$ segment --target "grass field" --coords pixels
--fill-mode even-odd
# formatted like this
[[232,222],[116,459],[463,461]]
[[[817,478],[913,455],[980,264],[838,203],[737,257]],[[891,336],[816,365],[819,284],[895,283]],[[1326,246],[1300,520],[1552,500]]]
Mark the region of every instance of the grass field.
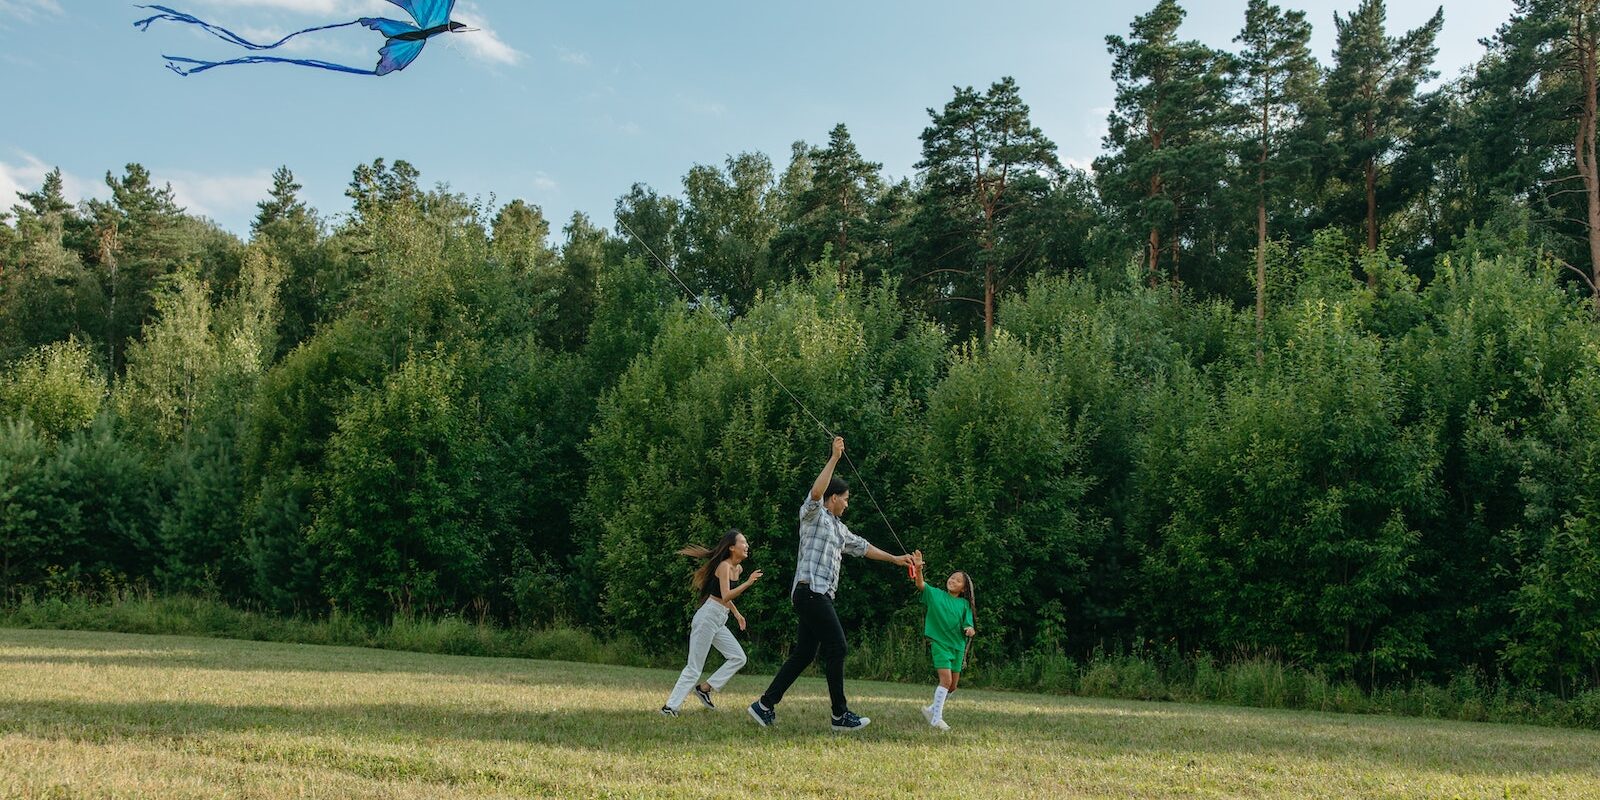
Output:
[[721,713],[702,711],[692,700],[675,721],[655,714],[675,676],[658,670],[207,639],[0,629],[0,797],[718,797],[927,797],[984,799],[1000,797],[1600,797],[1600,733],[1571,730],[1168,704],[1102,701],[978,691],[955,694],[947,711],[951,733],[930,732],[918,713],[927,693],[919,687],[851,681],[852,707],[874,719],[869,729],[849,737],[827,733],[825,686],[816,678],[803,678],[780,708],[778,728],[759,730],[741,708],[765,685],[765,676],[739,676],[728,688]]

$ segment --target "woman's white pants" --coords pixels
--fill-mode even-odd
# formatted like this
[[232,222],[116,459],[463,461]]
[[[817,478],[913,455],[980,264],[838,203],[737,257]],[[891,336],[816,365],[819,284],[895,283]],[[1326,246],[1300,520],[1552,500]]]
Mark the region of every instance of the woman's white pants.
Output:
[[707,681],[713,690],[720,691],[726,684],[746,663],[745,652],[727,626],[729,610],[717,600],[708,597],[694,615],[691,628],[687,663],[665,705],[675,710],[679,708],[691,690],[699,681],[709,649],[714,646],[727,660]]

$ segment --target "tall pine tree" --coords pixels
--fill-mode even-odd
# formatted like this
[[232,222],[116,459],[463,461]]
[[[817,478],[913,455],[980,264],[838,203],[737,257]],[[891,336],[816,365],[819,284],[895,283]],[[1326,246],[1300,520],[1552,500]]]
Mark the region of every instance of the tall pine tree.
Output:
[[1317,88],[1318,68],[1309,48],[1311,29],[1302,11],[1285,12],[1266,0],[1251,0],[1247,6],[1245,28],[1234,40],[1244,46],[1238,57],[1241,76],[1238,98],[1249,145],[1247,154],[1253,172],[1256,201],[1255,313],[1257,328],[1257,358],[1261,359],[1261,339],[1266,313],[1266,259],[1269,234],[1269,208],[1274,198],[1288,193],[1296,177],[1303,172],[1303,163],[1283,163],[1303,154],[1286,153],[1289,138],[1300,128],[1307,104],[1312,103]]
[[1381,240],[1380,193],[1388,192],[1392,213],[1415,188],[1387,186],[1387,168],[1403,147],[1422,107],[1417,94],[1420,84],[1436,76],[1431,66],[1437,53],[1435,41],[1443,23],[1442,6],[1429,21],[1397,38],[1386,35],[1386,8],[1383,0],[1363,0],[1357,10],[1344,17],[1334,14],[1337,37],[1333,66],[1325,86],[1342,153],[1341,165],[1344,176],[1359,171],[1365,206],[1365,250],[1376,251]]
[[1123,211],[1128,229],[1145,239],[1144,258],[1147,279],[1153,286],[1164,276],[1177,283],[1186,245],[1192,249],[1205,241],[1204,228],[1209,221],[1220,221],[1216,212],[1227,163],[1227,130],[1232,112],[1228,100],[1232,63],[1228,56],[1193,40],[1178,40],[1178,30],[1186,14],[1175,0],[1161,0],[1152,11],[1133,20],[1129,37],[1107,36],[1108,49],[1114,59],[1113,74],[1117,92],[1104,145],[1109,153],[1095,160],[1095,168],[1102,197]]
[[1061,169],[1054,144],[1034,125],[1014,78],[1004,77],[981,95],[970,87],[957,89],[954,98],[939,112],[929,109],[932,124],[922,132],[922,160],[916,165],[924,171],[924,209],[930,216],[928,228],[950,243],[949,249],[935,245],[933,251],[954,254],[954,258],[934,258],[926,265],[945,280],[935,282],[943,299],[975,303],[981,307],[984,336],[992,333],[998,296],[1017,279],[1023,279],[1041,263],[1042,232],[1010,224],[1028,216],[1020,212],[1044,202]]

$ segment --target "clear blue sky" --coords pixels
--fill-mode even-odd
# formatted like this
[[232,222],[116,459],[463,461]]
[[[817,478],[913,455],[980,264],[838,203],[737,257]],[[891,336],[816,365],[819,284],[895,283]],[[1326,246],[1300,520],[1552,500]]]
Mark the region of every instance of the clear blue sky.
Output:
[[[142,14],[129,3],[106,0],[0,0],[0,78],[7,113],[0,127],[0,207],[9,207],[14,188],[32,189],[51,165],[64,169],[73,198],[104,194],[103,174],[135,160],[175,187],[183,205],[243,234],[276,166],[287,163],[305,186],[305,197],[326,216],[345,212],[344,188],[355,165],[379,157],[411,160],[429,186],[440,181],[470,195],[522,198],[542,206],[556,229],[577,209],[609,227],[614,200],[636,181],[675,195],[688,168],[749,149],[768,153],[781,170],[795,139],[818,143],[837,122],[847,123],[862,153],[895,177],[912,173],[929,107],[943,106],[955,84],[981,87],[1006,74],[1017,78],[1036,121],[1068,161],[1086,163],[1096,155],[1113,92],[1104,35],[1125,34],[1133,17],[1156,4],[1043,0],[871,0],[777,3],[724,0],[549,2],[461,0],[455,17],[483,27],[483,32],[436,38],[410,69],[380,79],[276,65],[230,67],[183,79],[163,68],[161,54],[232,58],[237,51],[186,26],[166,25],[141,34],[130,24]],[[366,15],[405,16],[382,0],[162,0],[166,4],[240,31],[263,36]],[[1447,1],[1437,69],[1449,78],[1482,55],[1481,44],[1511,13],[1511,0]],[[374,31],[349,28],[305,38],[292,55],[370,66],[382,41]],[[1184,35],[1226,47],[1241,26],[1246,0],[1189,0]],[[1309,12],[1318,59],[1330,61],[1334,11],[1349,12],[1358,0],[1287,1],[1279,4]],[[1436,4],[1391,0],[1388,14],[1393,33],[1420,24]]]

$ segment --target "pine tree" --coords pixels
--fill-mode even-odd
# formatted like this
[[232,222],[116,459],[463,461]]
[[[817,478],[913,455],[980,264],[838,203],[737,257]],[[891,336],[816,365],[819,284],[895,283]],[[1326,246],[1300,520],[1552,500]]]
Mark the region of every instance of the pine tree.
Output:
[[287,166],[281,166],[273,173],[273,186],[270,191],[269,198],[258,203],[258,214],[252,226],[252,231],[259,234],[263,229],[276,222],[296,222],[311,219],[306,204],[299,199],[298,192],[304,187],[294,179],[296,178]]
[[931,124],[922,134],[922,158],[916,166],[924,171],[924,206],[928,213],[923,223],[933,234],[929,239],[953,238],[955,257],[930,259],[933,271],[918,277],[950,276],[936,285],[945,299],[975,303],[981,307],[984,336],[993,333],[998,295],[1016,278],[1023,277],[1040,262],[1037,232],[1016,230],[1007,225],[1023,209],[1041,203],[1061,171],[1054,144],[1033,124],[1015,79],[1005,76],[981,95],[971,87],[959,88],[941,112],[929,109]]
[[1474,156],[1487,189],[1507,198],[1524,199],[1534,206],[1535,216],[1560,237],[1578,244],[1570,248],[1557,245],[1561,261],[1589,287],[1596,313],[1600,313],[1600,152],[1597,147],[1600,113],[1596,87],[1600,87],[1600,0],[1516,0],[1514,15],[1488,43],[1491,49],[1470,80],[1472,129],[1477,146]]
[[1245,47],[1238,55],[1241,78],[1238,99],[1251,146],[1256,198],[1256,234],[1255,309],[1257,329],[1257,356],[1259,361],[1266,309],[1266,256],[1269,233],[1269,207],[1274,196],[1284,193],[1299,170],[1295,165],[1281,163],[1288,139],[1298,128],[1317,87],[1318,68],[1309,48],[1311,29],[1302,11],[1285,12],[1266,0],[1250,0],[1246,13],[1245,28],[1234,40]]
[[831,129],[827,147],[811,149],[809,156],[812,172],[810,187],[800,195],[788,221],[788,226],[773,246],[783,257],[799,263],[809,263],[821,257],[824,247],[830,245],[841,283],[868,258],[872,241],[877,238],[872,219],[872,206],[885,190],[881,175],[882,165],[862,158],[846,127],[842,122]]
[[1108,49],[1114,59],[1113,76],[1118,89],[1105,143],[1108,153],[1094,162],[1100,190],[1106,201],[1124,210],[1128,227],[1145,238],[1145,271],[1150,285],[1160,282],[1164,258],[1170,280],[1178,282],[1185,241],[1193,245],[1209,240],[1201,228],[1214,220],[1227,160],[1226,131],[1232,114],[1227,100],[1232,59],[1198,42],[1178,40],[1178,31],[1186,12],[1173,0],[1162,0],[1152,11],[1133,20],[1129,38],[1107,36]]
[[[1434,41],[1443,24],[1442,6],[1429,21],[1398,38],[1389,37],[1385,31],[1386,9],[1383,0],[1363,0],[1357,10],[1344,17],[1334,14],[1337,38],[1333,67],[1326,83],[1329,107],[1336,124],[1346,173],[1359,169],[1364,190],[1366,251],[1377,251],[1380,240],[1379,192],[1388,166],[1405,141],[1421,107],[1417,92],[1420,84],[1437,76],[1430,67],[1438,51]],[[1404,202],[1396,198],[1396,207]]]

